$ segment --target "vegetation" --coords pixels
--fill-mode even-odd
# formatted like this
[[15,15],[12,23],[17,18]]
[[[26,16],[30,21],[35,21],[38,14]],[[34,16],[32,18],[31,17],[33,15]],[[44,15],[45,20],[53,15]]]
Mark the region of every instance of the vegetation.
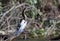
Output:
[[[50,36],[52,35],[53,37],[57,35],[59,35],[60,35],[60,1],[58,0],[6,0],[2,1],[2,0],[0,2],[0,30],[5,31],[3,32],[7,32],[5,33],[9,35],[8,33],[10,33],[7,31],[12,30],[12,31],[16,30],[18,22],[22,19],[26,20],[28,23],[23,33],[21,34],[22,36],[23,37],[27,39],[28,38],[39,38],[43,37],[46,38]],[[10,35],[11,37],[13,36],[11,35]],[[13,34],[12,32],[11,34]],[[58,33],[59,34],[57,34],[57,33]],[[25,36],[25,34],[26,34],[26,35]],[[20,35],[19,36],[20,38]],[[52,37],[50,37],[50,38],[51,38]]]

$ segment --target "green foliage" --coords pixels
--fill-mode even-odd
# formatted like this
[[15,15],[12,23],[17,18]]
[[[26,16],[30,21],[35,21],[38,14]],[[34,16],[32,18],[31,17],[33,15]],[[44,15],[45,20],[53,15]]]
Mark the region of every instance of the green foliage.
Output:
[[36,4],[37,2],[37,0],[26,0],[26,2],[32,5]]
[[[1,15],[2,7],[2,3],[0,1],[0,13]],[[1,16],[0,15],[0,17],[1,17]]]
[[32,28],[29,35],[29,36],[34,38],[35,37],[40,37],[44,36],[45,31],[42,27],[41,29],[35,31],[34,32]]
[[60,23],[58,23],[57,22],[56,27],[60,27]]
[[33,38],[38,37],[38,35],[34,30],[33,32],[32,28],[29,34],[30,37]]
[[44,22],[44,26],[47,26],[51,23],[49,22],[51,21],[47,20],[45,21]]
[[55,31],[56,31],[57,34],[60,34],[60,23],[57,23],[56,26],[57,27]]
[[2,3],[0,1],[0,10],[2,7]]
[[54,0],[53,4],[56,6],[57,6],[58,2],[58,0]]
[[35,5],[37,2],[37,0],[26,0],[26,2],[30,4],[32,7],[32,9],[26,13],[28,17],[30,17],[34,19],[37,13],[36,8],[35,10]]
[[43,36],[45,32],[43,28],[41,30],[40,28],[37,32],[37,33],[39,36]]

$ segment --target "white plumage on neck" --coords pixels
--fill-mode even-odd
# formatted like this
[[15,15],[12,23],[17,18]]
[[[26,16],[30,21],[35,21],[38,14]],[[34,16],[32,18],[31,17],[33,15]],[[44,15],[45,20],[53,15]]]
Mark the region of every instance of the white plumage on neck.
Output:
[[22,20],[20,24],[19,23],[20,27],[18,27],[18,30],[13,34],[17,35],[23,32],[27,24],[27,21],[23,20]]

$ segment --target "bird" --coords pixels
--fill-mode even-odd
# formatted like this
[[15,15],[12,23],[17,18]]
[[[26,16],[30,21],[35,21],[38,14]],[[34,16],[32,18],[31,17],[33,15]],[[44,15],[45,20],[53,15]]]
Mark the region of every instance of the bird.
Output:
[[17,29],[14,33],[14,35],[16,35],[21,34],[24,30],[27,24],[27,21],[23,20],[22,20],[20,24],[19,22]]

